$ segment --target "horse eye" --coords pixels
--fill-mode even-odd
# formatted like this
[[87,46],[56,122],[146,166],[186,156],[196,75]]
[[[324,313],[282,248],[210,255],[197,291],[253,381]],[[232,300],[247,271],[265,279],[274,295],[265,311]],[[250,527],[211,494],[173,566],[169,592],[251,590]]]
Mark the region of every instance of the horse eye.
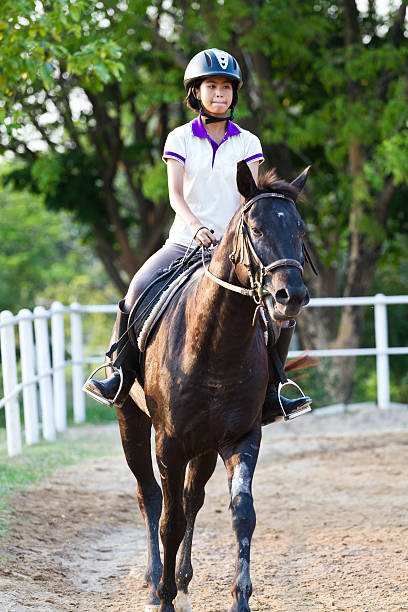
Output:
[[307,231],[307,228],[305,223],[301,220],[302,221],[298,221],[298,224],[300,231],[301,236],[304,237]]
[[262,231],[257,228],[251,228],[252,233],[256,236],[262,236]]

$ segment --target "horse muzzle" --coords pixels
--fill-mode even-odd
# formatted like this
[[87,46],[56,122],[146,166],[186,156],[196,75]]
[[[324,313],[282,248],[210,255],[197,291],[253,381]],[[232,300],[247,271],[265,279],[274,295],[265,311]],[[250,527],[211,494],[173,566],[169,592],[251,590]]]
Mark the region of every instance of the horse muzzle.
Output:
[[283,287],[277,290],[269,290],[264,287],[262,290],[263,301],[270,315],[276,323],[280,323],[297,318],[304,306],[308,304],[310,299],[306,288],[303,284],[295,287],[287,286]]

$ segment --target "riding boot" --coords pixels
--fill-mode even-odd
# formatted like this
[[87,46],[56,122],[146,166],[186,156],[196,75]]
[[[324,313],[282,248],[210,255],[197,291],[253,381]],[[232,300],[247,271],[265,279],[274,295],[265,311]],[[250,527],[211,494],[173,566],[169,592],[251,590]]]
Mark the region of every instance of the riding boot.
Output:
[[139,350],[130,343],[127,332],[129,313],[122,311],[124,300],[119,301],[119,308],[116,321],[116,327],[118,331],[118,338],[123,337],[116,348],[116,358],[112,366],[115,371],[111,376],[101,381],[91,378],[85,384],[83,390],[97,401],[106,405],[112,405],[120,387],[121,377],[118,369],[122,368],[123,382],[122,387],[119,394],[114,403],[119,407],[125,402],[139,370]]
[[279,382],[281,382],[279,373],[274,365],[274,360],[271,355],[271,351],[275,349],[283,370],[285,364],[296,325],[296,321],[291,321],[289,327],[281,328],[279,337],[276,345],[269,350],[269,359],[270,373],[268,385],[262,412],[262,425],[266,425],[283,419],[287,420],[295,417],[310,411],[311,398],[307,396],[303,396],[295,399],[290,399],[280,396],[281,406],[278,395],[277,386]]

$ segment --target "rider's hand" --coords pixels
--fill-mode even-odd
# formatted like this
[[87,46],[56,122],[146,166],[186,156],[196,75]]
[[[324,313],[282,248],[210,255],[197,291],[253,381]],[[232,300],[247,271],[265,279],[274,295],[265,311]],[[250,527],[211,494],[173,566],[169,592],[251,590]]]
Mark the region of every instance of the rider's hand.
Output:
[[194,238],[197,243],[201,246],[208,248],[217,244],[217,240],[214,235],[210,231],[208,228],[203,227],[199,229]]

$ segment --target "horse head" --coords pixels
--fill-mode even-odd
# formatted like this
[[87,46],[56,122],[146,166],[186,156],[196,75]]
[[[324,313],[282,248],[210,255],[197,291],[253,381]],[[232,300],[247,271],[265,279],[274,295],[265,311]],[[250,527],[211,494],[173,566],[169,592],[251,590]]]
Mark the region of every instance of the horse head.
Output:
[[269,172],[259,180],[259,186],[255,183],[248,165],[244,162],[239,162],[237,168],[237,188],[245,200],[235,235],[234,248],[229,259],[234,263],[238,280],[245,286],[251,285],[256,288],[259,302],[266,307],[273,320],[279,323],[296,318],[302,309],[309,301],[309,295],[302,277],[306,251],[303,240],[307,229],[296,207],[296,201],[306,182],[310,166],[303,171],[291,184],[277,178],[274,172]]

